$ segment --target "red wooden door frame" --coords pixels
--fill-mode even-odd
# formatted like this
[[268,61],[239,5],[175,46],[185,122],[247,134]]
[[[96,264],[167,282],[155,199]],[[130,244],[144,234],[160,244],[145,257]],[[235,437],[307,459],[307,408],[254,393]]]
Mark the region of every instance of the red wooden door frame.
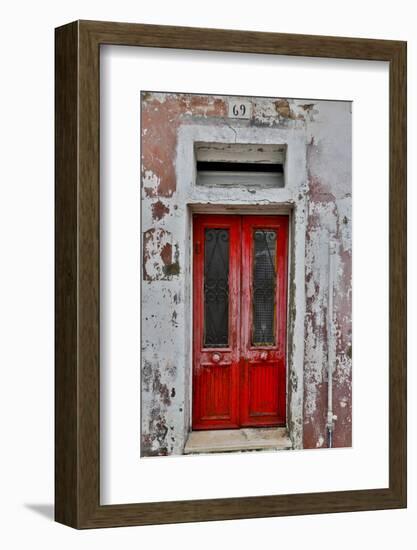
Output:
[[[288,216],[207,215],[194,215],[193,224],[194,245],[193,264],[193,359],[192,426],[194,430],[286,425],[286,330],[287,284]],[[227,347],[215,348],[204,348],[204,262],[205,230],[210,228],[229,229],[229,341]],[[277,277],[275,295],[277,313],[274,329],[275,344],[271,346],[252,346],[252,315],[253,233],[256,228],[271,229],[277,231],[276,268]]]

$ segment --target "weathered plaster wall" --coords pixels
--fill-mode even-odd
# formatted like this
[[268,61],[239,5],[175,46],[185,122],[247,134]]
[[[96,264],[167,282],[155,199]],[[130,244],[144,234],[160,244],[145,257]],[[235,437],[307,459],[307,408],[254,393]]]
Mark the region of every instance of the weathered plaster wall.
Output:
[[317,111],[307,133],[308,207],[308,221],[306,235],[306,307],[305,330],[304,395],[304,448],[326,446],[327,374],[326,364],[328,349],[327,334],[329,259],[329,238],[335,241],[334,316],[336,339],[336,364],[333,380],[333,410],[337,418],[335,422],[334,446],[351,446],[351,377],[352,336],[351,321],[352,296],[351,279],[352,260],[351,211],[351,130],[350,103],[321,102],[313,108]]
[[[351,118],[350,103],[278,99],[252,98],[253,111],[250,120],[228,119],[227,97],[178,94],[142,93],[142,241],[143,245],[141,406],[142,438],[142,456],[181,454],[190,425],[191,324],[192,314],[190,277],[191,272],[190,249],[192,212],[226,205],[230,208],[291,208],[292,237],[289,287],[290,297],[288,347],[288,423],[295,447],[326,447],[327,381],[327,351],[328,249],[330,237],[336,241],[335,310],[337,364],[334,375],[334,411],[337,416],[334,435],[334,446],[351,445]],[[195,186],[194,142],[280,143],[288,145],[285,172],[286,183],[283,189],[209,189]]]

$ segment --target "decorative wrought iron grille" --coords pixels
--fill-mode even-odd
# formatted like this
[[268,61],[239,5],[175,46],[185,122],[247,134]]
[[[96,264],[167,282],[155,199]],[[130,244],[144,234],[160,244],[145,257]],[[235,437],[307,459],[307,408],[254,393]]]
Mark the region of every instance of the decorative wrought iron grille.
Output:
[[211,228],[205,230],[204,275],[204,347],[228,347],[229,317],[229,229],[215,229]]
[[256,346],[275,345],[274,329],[275,323],[276,258],[276,240],[277,236],[275,230],[257,229],[254,232],[254,251],[253,274],[252,292],[253,310],[253,331],[252,344]]

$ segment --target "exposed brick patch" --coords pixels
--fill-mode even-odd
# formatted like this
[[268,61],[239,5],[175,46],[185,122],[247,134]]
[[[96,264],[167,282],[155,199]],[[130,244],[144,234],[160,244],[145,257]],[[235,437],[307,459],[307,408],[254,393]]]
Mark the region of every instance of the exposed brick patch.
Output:
[[157,221],[161,220],[164,216],[170,212],[169,208],[160,200],[158,200],[158,201],[152,204],[152,216],[153,220]]

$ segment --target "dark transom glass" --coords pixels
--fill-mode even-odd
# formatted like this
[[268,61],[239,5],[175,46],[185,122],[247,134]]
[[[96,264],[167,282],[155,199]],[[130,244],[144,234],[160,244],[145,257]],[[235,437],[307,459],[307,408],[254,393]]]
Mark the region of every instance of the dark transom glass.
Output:
[[277,236],[275,230],[267,229],[256,229],[253,236],[254,240],[253,284],[252,291],[253,330],[252,335],[252,344],[256,346],[275,345],[275,300],[276,278],[276,244]]
[[205,230],[204,263],[204,347],[228,347],[229,309],[229,229],[224,229],[211,228]]

